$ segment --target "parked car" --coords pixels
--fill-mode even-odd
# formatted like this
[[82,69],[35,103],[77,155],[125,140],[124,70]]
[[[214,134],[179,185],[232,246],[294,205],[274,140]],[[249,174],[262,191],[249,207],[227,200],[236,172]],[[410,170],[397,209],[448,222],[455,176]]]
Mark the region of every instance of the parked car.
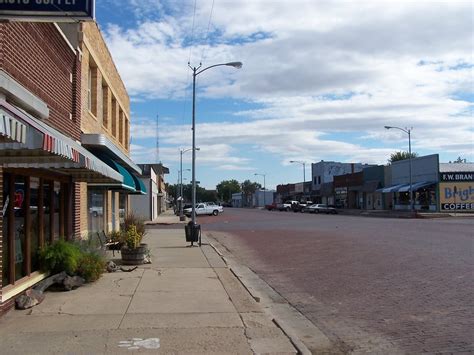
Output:
[[289,211],[293,209],[295,205],[299,205],[299,202],[295,200],[289,200],[291,201],[287,201],[282,204],[279,204],[277,207],[279,211]]
[[273,202],[273,203],[265,205],[265,209],[269,211],[272,211],[277,209],[278,207],[278,205],[277,204]]
[[[196,215],[212,215],[216,216],[220,213],[223,213],[223,207],[215,204],[216,203],[200,203],[196,205],[195,209]],[[189,217],[191,216],[192,212],[192,205],[191,207],[184,209],[184,214]]]
[[314,204],[310,206],[305,209],[310,213],[320,213],[333,214],[337,214],[337,210],[333,207],[329,207],[328,205],[324,204]]

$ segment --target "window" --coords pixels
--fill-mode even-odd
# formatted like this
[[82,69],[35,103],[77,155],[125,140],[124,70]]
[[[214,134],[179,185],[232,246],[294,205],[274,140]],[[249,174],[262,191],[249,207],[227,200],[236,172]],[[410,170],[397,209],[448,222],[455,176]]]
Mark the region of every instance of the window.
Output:
[[102,125],[107,129],[108,129],[109,115],[110,114],[109,101],[110,96],[109,89],[106,83],[104,81],[102,84]]
[[105,212],[105,190],[99,189],[88,189],[88,227],[89,233],[103,231],[105,226],[104,222]]
[[98,102],[101,98],[98,97],[98,69],[94,62],[90,56],[89,60],[88,85],[88,108],[91,113],[97,117],[98,113]]
[[89,66],[88,75],[88,80],[87,99],[87,106],[89,111],[92,111],[92,70]]
[[119,115],[119,143],[123,144],[124,142],[123,137],[124,137],[123,133],[124,119],[124,114],[122,110],[120,108]]
[[125,132],[124,146],[127,151],[129,148],[129,123],[128,119],[125,119]]
[[318,176],[318,184],[321,184],[321,176]]
[[112,113],[111,117],[112,129],[112,133],[113,137],[117,138],[117,102],[115,98],[113,96],[112,98]]
[[[4,173],[4,183],[3,194],[5,214],[3,220],[2,247],[2,286],[12,284],[34,272],[39,270],[38,251],[44,241],[49,244],[53,235],[58,235],[57,231],[66,228],[62,224],[66,218],[56,217],[58,210],[60,215],[66,213],[60,211],[57,196],[62,196],[64,188],[68,189],[68,183],[60,183],[56,181],[46,181],[38,177]],[[66,199],[64,203],[69,203],[70,199]]]

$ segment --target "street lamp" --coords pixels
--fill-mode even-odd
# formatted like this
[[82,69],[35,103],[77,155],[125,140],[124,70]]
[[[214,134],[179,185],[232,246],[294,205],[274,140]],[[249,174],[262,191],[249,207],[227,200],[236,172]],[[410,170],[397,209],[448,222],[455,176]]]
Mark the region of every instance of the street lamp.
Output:
[[255,173],[254,176],[263,176],[264,184],[264,188],[263,186],[264,192],[264,209],[266,205],[266,184],[265,180],[266,178],[266,174],[263,174]]
[[[187,152],[192,150],[192,148],[187,148],[189,149],[181,149],[180,152],[180,169],[181,174],[180,189],[180,196],[183,197],[183,193],[182,174],[182,170],[183,172],[182,165],[182,160],[183,154]],[[180,221],[184,221],[185,220],[183,212],[183,201],[181,201],[180,212]],[[200,150],[200,148],[198,147],[194,149],[196,150]],[[185,169],[189,171],[191,169]]]
[[409,187],[410,207],[410,211],[413,212],[414,210],[413,192],[412,189],[412,163],[411,142],[411,130],[414,128],[406,128],[404,129],[399,127],[391,126],[384,126],[384,128],[388,130],[391,129],[397,129],[407,134],[408,134],[409,152]]
[[[192,118],[192,228],[191,232],[194,237],[196,225],[196,216],[195,212],[196,198],[196,182],[195,169],[196,165],[195,163],[196,159],[195,148],[195,106],[196,76],[209,69],[219,66],[230,66],[239,69],[243,66],[241,62],[230,62],[226,63],[212,65],[205,68],[201,69],[202,63],[197,67],[193,67],[188,63],[189,68],[193,71],[193,95]],[[199,240],[199,246],[201,246],[201,240]]]
[[299,161],[291,160],[290,163],[295,163],[302,164],[303,168],[303,196],[305,199],[306,202],[305,191],[305,185],[306,181],[305,176],[305,168],[306,162],[302,161]]

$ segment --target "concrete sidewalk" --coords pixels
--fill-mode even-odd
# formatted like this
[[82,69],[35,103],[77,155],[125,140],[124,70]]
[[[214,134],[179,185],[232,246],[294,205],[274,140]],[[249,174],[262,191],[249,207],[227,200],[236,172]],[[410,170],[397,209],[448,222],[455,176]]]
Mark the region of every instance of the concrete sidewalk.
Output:
[[153,264],[143,265],[131,273],[119,272],[106,274],[98,281],[70,292],[47,292],[45,302],[31,309],[24,311],[12,311],[0,319],[1,354],[48,354],[52,353],[85,354],[107,354],[145,352],[156,354],[241,354],[264,353],[293,354],[297,352],[287,336],[275,325],[259,303],[255,301],[230,270],[223,260],[210,245],[190,248],[184,239],[184,229],[149,230],[146,240],[151,250]]
[[147,225],[161,225],[184,224],[188,222],[190,219],[185,216],[185,220],[180,222],[179,217],[180,216],[175,215],[173,209],[169,209],[164,212],[161,213],[158,217],[151,221],[146,222]]

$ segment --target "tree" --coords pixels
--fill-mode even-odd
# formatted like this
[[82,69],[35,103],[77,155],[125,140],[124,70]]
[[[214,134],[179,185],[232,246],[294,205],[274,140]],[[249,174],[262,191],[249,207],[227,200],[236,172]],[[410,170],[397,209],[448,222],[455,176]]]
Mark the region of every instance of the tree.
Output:
[[[464,159],[459,156],[456,160],[452,162],[453,163],[467,163],[467,159]],[[451,163],[451,161],[449,162]]]
[[251,180],[245,180],[241,185],[242,192],[244,193],[245,199],[245,206],[249,206],[250,205],[250,201],[251,195],[257,191],[259,189],[261,189],[261,184],[254,182],[249,181]]
[[217,193],[221,201],[230,201],[232,198],[232,194],[235,193],[241,192],[241,187],[238,181],[234,179],[230,180],[226,180],[222,181],[217,185],[216,186]]
[[[398,151],[396,152],[391,154],[390,159],[387,161],[390,163],[397,161],[405,160],[410,158],[410,153],[408,152],[402,151]],[[411,158],[413,159],[419,156],[418,155],[418,154],[414,152],[411,153]]]

